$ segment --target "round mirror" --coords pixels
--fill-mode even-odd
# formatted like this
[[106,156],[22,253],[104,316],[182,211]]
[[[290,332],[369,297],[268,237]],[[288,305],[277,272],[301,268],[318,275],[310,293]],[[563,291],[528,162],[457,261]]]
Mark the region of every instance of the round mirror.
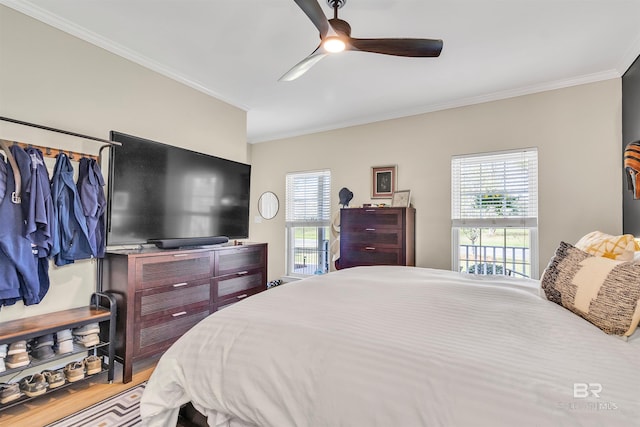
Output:
[[258,203],[258,209],[261,216],[265,219],[271,219],[275,217],[278,211],[279,207],[279,202],[277,197],[274,193],[269,191],[270,192],[264,192],[260,197]]

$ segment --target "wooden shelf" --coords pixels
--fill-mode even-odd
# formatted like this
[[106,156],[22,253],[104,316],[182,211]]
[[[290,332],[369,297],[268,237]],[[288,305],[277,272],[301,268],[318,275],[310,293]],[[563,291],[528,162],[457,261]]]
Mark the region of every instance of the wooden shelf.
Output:
[[79,327],[86,324],[99,322],[109,320],[110,316],[110,312],[107,308],[86,306],[73,309],[66,310],[35,316],[4,322],[0,324],[0,344],[7,344],[22,340],[26,340],[73,327]]

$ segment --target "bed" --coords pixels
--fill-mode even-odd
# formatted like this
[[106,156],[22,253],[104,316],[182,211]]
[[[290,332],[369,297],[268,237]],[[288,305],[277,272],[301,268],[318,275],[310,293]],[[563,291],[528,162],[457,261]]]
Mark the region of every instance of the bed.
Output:
[[144,391],[140,408],[144,426],[175,426],[179,408],[188,402],[207,417],[210,426],[248,427],[327,426],[627,426],[640,424],[640,338],[633,335],[626,340],[608,334],[568,309],[545,298],[538,280],[500,276],[477,276],[427,268],[380,266],[351,268],[278,286],[213,314],[186,333],[162,356]]

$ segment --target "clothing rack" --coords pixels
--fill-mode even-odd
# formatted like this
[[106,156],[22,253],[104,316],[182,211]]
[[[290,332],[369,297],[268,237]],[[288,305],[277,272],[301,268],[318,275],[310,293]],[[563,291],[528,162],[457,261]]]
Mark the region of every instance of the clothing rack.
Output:
[[[21,145],[23,148],[32,147],[40,149],[44,157],[51,157],[55,158],[56,155],[64,152],[71,159],[86,157],[93,158],[98,160],[102,155],[102,149],[114,146],[121,146],[122,144],[117,141],[112,141],[105,139],[51,127],[23,121],[6,117],[0,116],[0,120],[25,126],[63,134],[75,137],[99,142],[105,144],[100,148],[98,156],[77,152],[65,151],[58,149],[19,142],[2,140],[1,141],[8,145],[14,143]],[[102,291],[102,259],[98,259],[96,270],[96,287],[97,291]]]
[[120,147],[121,143],[87,135],[51,127],[32,123],[10,118],[6,117],[0,116],[0,120],[36,128],[53,132],[60,133],[80,138],[87,139],[104,143],[111,145],[119,145]]
[[99,156],[75,151],[71,151],[54,148],[27,143],[2,139],[0,140],[8,145],[18,145],[24,149],[30,148],[34,148],[39,149],[42,153],[43,157],[54,158],[59,154],[65,153],[69,158],[71,160],[79,161],[79,159],[83,157],[87,157],[95,160],[99,160]]

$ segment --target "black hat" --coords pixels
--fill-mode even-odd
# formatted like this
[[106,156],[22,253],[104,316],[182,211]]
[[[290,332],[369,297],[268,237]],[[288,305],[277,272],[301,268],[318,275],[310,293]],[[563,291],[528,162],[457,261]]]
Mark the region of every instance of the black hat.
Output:
[[348,206],[349,203],[353,197],[353,194],[348,188],[344,187],[339,191],[339,203],[345,207]]

